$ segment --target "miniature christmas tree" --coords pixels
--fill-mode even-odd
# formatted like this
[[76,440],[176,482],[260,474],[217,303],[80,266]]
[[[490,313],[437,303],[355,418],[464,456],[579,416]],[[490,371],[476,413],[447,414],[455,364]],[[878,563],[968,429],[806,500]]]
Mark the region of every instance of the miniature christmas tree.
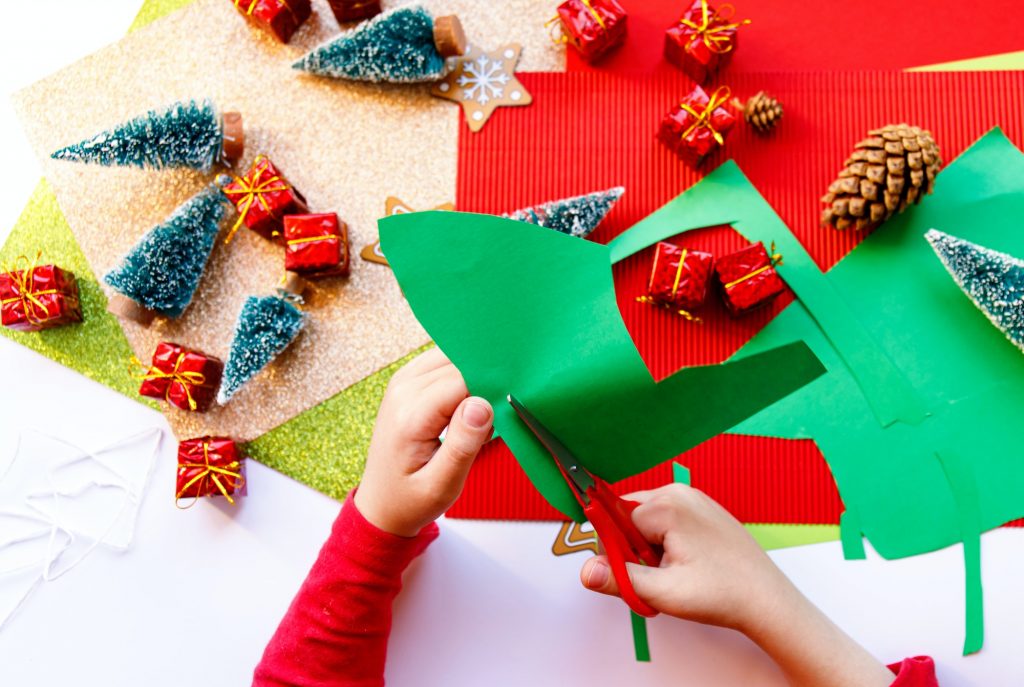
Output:
[[163,111],[151,111],[82,142],[62,148],[50,156],[55,159],[100,164],[106,166],[133,166],[143,168],[165,168],[182,167],[208,171],[220,160],[231,166],[242,155],[244,144],[241,117],[237,112],[219,113],[211,101],[205,99],[201,104],[193,101],[175,103]]
[[239,316],[224,371],[221,386],[216,399],[223,405],[247,382],[268,364],[292,342],[303,326],[304,315],[289,299],[278,296],[248,297]]
[[[172,318],[180,316],[190,302],[202,275],[228,204],[218,187],[211,185],[177,208],[167,220],[147,233],[124,258],[121,264],[104,277],[105,282],[126,298],[111,298],[111,311],[118,315],[131,317],[145,324],[157,313]],[[134,305],[139,311],[132,311]]]
[[440,79],[446,72],[446,58],[463,54],[466,48],[464,34],[458,19],[453,16],[440,17],[435,21],[423,7],[416,5],[396,8],[365,22],[316,48],[294,64],[294,68],[320,75],[344,79],[375,82],[420,82]]
[[606,190],[549,202],[515,211],[504,216],[513,219],[549,228],[563,233],[582,238],[590,234],[599,224],[626,190],[621,186]]
[[998,328],[1019,348],[1024,349],[1024,260],[986,248],[931,228],[925,235],[941,261],[959,286],[972,301],[988,318]]

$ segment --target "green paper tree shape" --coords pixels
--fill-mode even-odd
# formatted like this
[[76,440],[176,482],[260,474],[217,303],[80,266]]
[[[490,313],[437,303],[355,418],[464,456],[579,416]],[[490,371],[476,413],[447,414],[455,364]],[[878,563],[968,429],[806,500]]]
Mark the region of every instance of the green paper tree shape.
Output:
[[503,216],[508,218],[541,226],[584,239],[598,226],[626,190],[622,187],[614,187],[609,189],[548,202],[514,211]]
[[322,44],[293,64],[293,68],[319,75],[342,79],[375,82],[420,82],[437,80],[445,74],[445,60],[435,48],[433,32],[434,23],[429,11],[418,5],[397,8],[381,14]]
[[617,306],[608,247],[535,226],[489,215],[431,211],[394,216],[379,221],[382,247],[414,312],[431,337],[461,371],[471,392],[487,399],[494,406],[496,435],[502,436],[539,492],[558,510],[582,522],[583,513],[551,457],[513,412],[505,397],[513,393],[573,451],[588,468],[610,482],[618,481],[669,459],[727,429],[819,376],[824,368],[800,341],[728,364],[686,368],[656,383],[631,340]]
[[221,115],[210,100],[193,101],[177,102],[160,111],[153,110],[84,141],[59,149],[50,155],[54,159],[98,164],[106,166],[132,166],[142,168],[190,168],[207,172],[220,160],[223,139]]
[[797,338],[806,342],[829,370],[827,374],[734,428],[733,433],[814,439],[830,466],[846,509],[841,524],[844,552],[858,556],[863,534],[884,558],[902,558],[964,542],[967,612],[965,653],[980,649],[983,639],[980,569],[980,533],[1024,515],[1024,464],[1016,449],[1024,413],[1024,357],[970,304],[936,259],[924,234],[932,227],[955,227],[958,235],[1011,254],[1024,254],[1024,237],[1011,221],[1024,213],[1024,156],[996,129],[980,139],[939,175],[934,194],[920,205],[891,220],[864,241],[826,275],[820,273],[787,228],[732,161],[726,163],[688,191],[629,230],[610,245],[617,260],[661,239],[689,229],[730,223],[750,240],[775,240],[785,262],[777,268],[801,300],[790,305],[736,355],[737,360]]
[[226,213],[227,202],[217,185],[210,185],[178,207],[166,221],[150,230],[129,252],[118,266],[104,277],[105,282],[119,292],[143,306],[169,318],[179,317],[190,303],[204,271],[221,223]]
[[1007,255],[933,229],[925,235],[941,261],[960,288],[1000,331],[1019,348],[1024,352],[1024,260]]
[[304,314],[287,298],[279,296],[252,296],[245,301],[237,322],[217,397],[219,403],[224,404],[244,385],[281,353],[298,335],[304,324]]

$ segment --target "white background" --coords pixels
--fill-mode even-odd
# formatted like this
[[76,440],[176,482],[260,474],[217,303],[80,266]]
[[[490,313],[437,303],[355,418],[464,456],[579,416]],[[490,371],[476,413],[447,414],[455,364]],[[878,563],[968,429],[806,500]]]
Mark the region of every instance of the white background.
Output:
[[[173,504],[174,446],[166,442],[140,516],[134,549],[124,555],[100,551],[58,581],[42,585],[0,634],[0,685],[246,685],[263,648],[327,534],[339,504],[255,463],[249,466],[248,496],[234,510],[204,502],[185,512]],[[627,611],[620,602],[585,593],[576,580],[582,555],[555,558],[548,553],[557,525],[444,521],[441,537],[410,570],[398,603],[387,672],[390,685],[577,685],[772,686],[782,682],[760,650],[736,634],[661,617],[650,623],[652,664],[634,663]],[[903,561],[883,562],[869,550],[869,561],[843,562],[838,542],[773,553],[773,558],[814,601],[885,662],[920,653],[937,657],[942,685],[1024,685],[1024,652],[1020,651],[1024,598],[1020,583],[1024,560],[1024,530],[987,533],[983,540],[987,639],[982,653],[965,659],[959,655],[963,633],[962,559],[959,547]],[[21,428],[41,428],[94,450],[145,427],[166,427],[162,416],[14,344],[0,338],[0,451],[8,451]],[[5,2],[0,91],[8,94],[122,36],[138,8],[139,0]],[[6,98],[0,106],[0,240],[5,237],[39,178],[39,169]]]

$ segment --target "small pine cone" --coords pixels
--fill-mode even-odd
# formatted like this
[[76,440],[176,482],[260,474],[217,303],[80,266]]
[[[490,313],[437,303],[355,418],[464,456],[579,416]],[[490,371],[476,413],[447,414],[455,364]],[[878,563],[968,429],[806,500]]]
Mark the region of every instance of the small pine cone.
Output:
[[868,137],[857,144],[853,153],[845,162],[845,166],[821,200],[827,205],[822,214],[821,223],[842,230],[850,227],[860,230],[874,228],[892,216],[917,203],[932,190],[935,177],[942,166],[939,148],[929,132],[915,126],[900,124],[870,131]]
[[763,134],[769,132],[777,125],[783,114],[783,109],[779,101],[768,95],[764,91],[760,91],[748,100],[743,107],[743,115],[745,120],[759,133]]

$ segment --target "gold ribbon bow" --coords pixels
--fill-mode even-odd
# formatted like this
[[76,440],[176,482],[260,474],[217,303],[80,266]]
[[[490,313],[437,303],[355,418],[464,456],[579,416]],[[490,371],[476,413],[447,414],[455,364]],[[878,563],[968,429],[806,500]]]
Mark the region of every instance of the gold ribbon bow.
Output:
[[332,239],[341,239],[341,236],[334,234],[329,234],[321,236],[313,236],[290,239],[285,242],[288,246]]
[[713,92],[703,110],[699,112],[686,103],[681,103],[679,107],[696,119],[680,136],[684,139],[701,126],[707,128],[711,133],[716,142],[720,145],[724,145],[724,139],[711,123],[711,117],[714,111],[728,100],[732,94],[729,86],[721,86]]
[[[5,264],[0,268],[0,272],[8,273],[12,281],[17,295],[0,300],[0,306],[20,301],[27,321],[35,326],[41,324],[52,318],[48,314],[46,305],[39,297],[61,293],[59,289],[32,290],[34,271],[41,256],[41,250],[32,261],[25,255],[18,256],[12,265]],[[46,315],[40,318],[36,314],[36,307]],[[25,265],[24,269],[17,269],[21,264]]]
[[[688,252],[688,248],[683,248],[679,260],[670,295],[671,299],[675,297],[681,280],[681,275]],[[672,305],[659,301],[648,295],[636,297],[636,301],[641,303],[661,306],[667,309],[672,309]],[[653,290],[654,280],[656,275],[658,260],[661,252],[657,250],[649,281],[648,291]],[[678,309],[677,314],[684,316],[686,319],[700,323],[702,320],[686,310]]]
[[736,29],[743,25],[750,24],[752,20],[746,19],[739,22],[729,23],[736,10],[731,4],[723,5],[720,10],[709,11],[708,0],[701,0],[701,23],[697,23],[684,16],[680,18],[679,23],[689,28],[703,40],[709,50],[719,54],[731,51],[733,46],[730,36],[722,34]]
[[133,355],[131,359],[131,364],[148,370],[141,375],[132,370],[131,374],[134,378],[146,381],[161,379],[169,379],[170,381],[165,392],[165,401],[170,402],[169,396],[173,384],[177,383],[181,385],[185,392],[189,406],[192,411],[196,410],[197,404],[191,393],[191,388],[195,386],[202,387],[206,385],[206,379],[203,373],[196,371],[183,371],[179,369],[185,357],[185,353],[181,352],[178,357],[171,371],[166,372],[154,367],[148,367]]
[[266,168],[258,169],[260,163],[268,159],[262,154],[257,156],[253,163],[252,171],[249,175],[234,178],[234,183],[241,187],[236,189],[224,189],[223,193],[228,196],[242,196],[241,200],[235,203],[240,215],[226,237],[224,243],[229,244],[243,223],[247,214],[254,203],[258,202],[268,214],[272,212],[263,194],[274,192],[286,191],[291,188],[285,180],[276,175],[258,183],[250,180],[250,176],[257,180]]
[[[202,443],[203,455],[203,463],[179,463],[179,471],[184,468],[203,468],[201,472],[188,481],[176,494],[176,507],[184,509],[190,508],[198,500],[198,496],[186,506],[182,507],[178,502],[183,498],[183,494],[188,491],[190,487],[206,479],[210,479],[230,504],[234,505],[234,501],[227,489],[222,482],[221,477],[230,477],[232,481],[233,491],[239,488],[244,482],[244,477],[240,474],[240,461],[232,461],[223,467],[211,465],[209,461],[209,441],[204,439]],[[199,492],[203,492],[203,485],[200,483]]]
[[[255,9],[261,0],[250,0],[248,8],[245,11],[246,16],[252,16]],[[293,18],[297,20],[295,13],[286,0],[276,0],[279,6],[282,6],[287,9]],[[240,9],[240,6],[243,0],[234,0],[235,7]]]
[[[568,42],[568,37],[560,30],[557,36],[554,32],[554,25],[560,22],[560,17],[557,15],[547,21],[544,26],[549,29],[549,35],[554,43],[559,44]],[[590,0],[581,0],[582,4],[587,8],[599,26],[602,31],[607,31],[607,27],[599,12],[593,7]]]
[[781,254],[776,251],[776,246],[772,241],[770,251],[770,263],[755,270],[739,278],[724,285],[724,289],[728,290],[739,284],[771,269],[778,265],[783,263],[783,258]]

